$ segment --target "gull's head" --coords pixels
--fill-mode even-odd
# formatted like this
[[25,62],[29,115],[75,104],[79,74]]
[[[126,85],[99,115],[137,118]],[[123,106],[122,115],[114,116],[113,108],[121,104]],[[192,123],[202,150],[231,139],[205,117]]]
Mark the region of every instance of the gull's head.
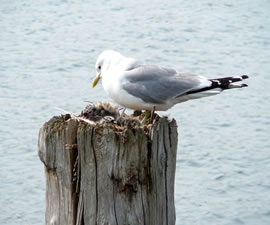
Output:
[[120,63],[120,62],[123,57],[119,52],[112,50],[105,50],[98,56],[95,67],[96,69],[97,74],[93,82],[92,83],[92,87],[94,88],[100,79],[101,79],[103,74],[107,71],[114,66],[115,66]]

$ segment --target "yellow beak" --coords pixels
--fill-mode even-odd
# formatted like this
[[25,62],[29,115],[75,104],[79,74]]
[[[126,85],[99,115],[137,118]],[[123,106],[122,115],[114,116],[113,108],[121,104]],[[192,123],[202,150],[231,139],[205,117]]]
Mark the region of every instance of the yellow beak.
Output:
[[94,88],[97,84],[101,77],[101,76],[100,72],[95,78],[92,83],[92,88]]

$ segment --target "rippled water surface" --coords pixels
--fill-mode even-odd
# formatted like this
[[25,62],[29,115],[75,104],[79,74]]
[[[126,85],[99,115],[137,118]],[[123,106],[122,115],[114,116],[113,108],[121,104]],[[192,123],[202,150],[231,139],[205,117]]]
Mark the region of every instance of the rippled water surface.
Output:
[[104,49],[112,48],[120,51],[124,54],[142,59],[148,62],[174,68],[180,71],[189,71],[213,78],[223,76],[249,74],[248,89],[232,90],[217,96],[188,102],[175,106],[170,112],[171,117],[177,118],[179,137],[175,191],[177,225],[217,224],[222,225],[236,224],[263,225],[270,225],[270,105],[269,101],[270,71],[270,1],[263,0],[212,1],[208,0],[180,1],[169,0],[143,1],[112,1],[96,0],[90,1],[2,0],[0,4],[0,105],[0,224],[17,225],[44,224],[45,204],[45,187],[43,166],[37,155],[37,138],[39,129],[46,120],[59,113],[54,106],[78,113],[85,105],[85,100],[95,101],[108,100],[100,84],[96,89],[90,89],[90,81],[95,76],[94,66],[97,55]]

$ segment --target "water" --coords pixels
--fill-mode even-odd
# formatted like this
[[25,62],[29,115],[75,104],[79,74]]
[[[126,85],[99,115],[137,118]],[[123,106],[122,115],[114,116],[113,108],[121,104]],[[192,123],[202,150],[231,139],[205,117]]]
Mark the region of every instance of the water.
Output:
[[16,224],[29,225],[44,224],[45,202],[45,187],[43,166],[37,156],[37,138],[39,129],[46,120],[59,113],[54,106],[78,113],[85,105],[84,100],[97,101],[108,100],[100,84],[96,89],[90,89],[90,83],[95,74],[94,65],[97,56],[103,49],[112,48],[118,50],[127,55],[143,59],[150,63],[154,63],[174,68],[180,71],[189,71],[213,78],[222,76],[250,74],[249,88],[229,91],[218,96],[188,102],[174,107],[170,112],[171,117],[175,117],[178,123],[179,140],[175,190],[177,225],[214,224],[224,225],[255,224],[266,225],[270,224],[270,145],[269,137],[270,119],[269,89],[270,83],[270,1],[264,0],[212,1],[208,0],[180,1],[166,0],[146,1],[106,1],[102,0],[88,1],[16,0],[12,1],[2,0],[0,6],[0,24],[1,28],[0,43],[0,144],[0,224]]

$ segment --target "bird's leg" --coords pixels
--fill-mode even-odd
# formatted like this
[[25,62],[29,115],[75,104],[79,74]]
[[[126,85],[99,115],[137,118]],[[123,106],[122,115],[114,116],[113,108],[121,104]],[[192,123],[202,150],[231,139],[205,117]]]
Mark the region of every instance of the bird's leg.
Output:
[[152,123],[152,122],[154,118],[154,114],[156,107],[154,106],[151,110],[150,112],[150,110],[146,110],[145,113],[144,119],[143,119],[142,123],[144,126],[147,122]]
[[120,116],[121,118],[123,116],[126,109],[126,107],[125,107],[122,112]]
[[144,120],[143,118],[142,124],[145,125],[147,122],[151,114],[151,111],[147,110],[145,112]]
[[154,118],[153,119],[156,107],[154,105],[151,111],[150,119],[150,123],[152,123],[152,122]]

